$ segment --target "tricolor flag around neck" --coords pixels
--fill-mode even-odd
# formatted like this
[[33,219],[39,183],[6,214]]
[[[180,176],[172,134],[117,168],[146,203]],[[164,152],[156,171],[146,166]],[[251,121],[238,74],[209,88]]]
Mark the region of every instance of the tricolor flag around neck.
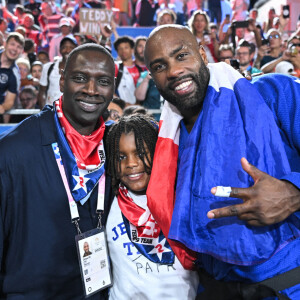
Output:
[[87,201],[100,178],[104,173],[105,155],[103,141],[105,126],[102,119],[102,125],[89,136],[82,136],[73,128],[64,115],[61,106],[62,97],[60,100],[55,102],[55,110],[54,119],[57,132],[57,143],[53,143],[52,146],[56,159],[64,167],[68,183],[72,196],[76,202],[80,201],[82,205]]
[[[279,178],[290,172],[290,167],[278,129],[271,112],[258,92],[247,80],[225,63],[208,64],[210,72],[210,80],[202,110],[191,132],[187,134],[185,130],[180,134],[180,122],[182,118],[174,106],[166,102],[162,114],[158,141],[156,147],[150,182],[147,191],[149,209],[164,233],[169,238],[171,247],[185,268],[190,268],[195,257],[194,252],[208,254],[222,261],[239,265],[252,265],[265,261],[285,245],[289,239],[295,238],[299,233],[299,220],[292,215],[285,221],[273,226],[263,227],[252,227],[235,217],[210,220],[206,215],[209,210],[243,202],[239,199],[229,198],[217,198],[209,192],[211,188],[218,185],[237,187],[248,187],[253,185],[253,179],[241,168],[240,159],[245,156],[248,161],[270,175]],[[180,155],[177,178],[176,179],[178,155]],[[180,153],[178,153],[178,145],[180,141]],[[175,199],[175,183],[176,185],[176,202]],[[187,251],[188,247],[195,252]]]
[[[177,165],[179,138],[179,128],[182,117],[177,109],[166,101],[162,111],[158,138],[156,146],[151,176],[147,191],[148,206],[152,214],[166,237],[168,236],[171,222],[175,199],[175,184]],[[191,251],[183,245],[169,239],[168,241],[184,268],[189,269],[194,269],[194,262],[196,258],[196,254]]]

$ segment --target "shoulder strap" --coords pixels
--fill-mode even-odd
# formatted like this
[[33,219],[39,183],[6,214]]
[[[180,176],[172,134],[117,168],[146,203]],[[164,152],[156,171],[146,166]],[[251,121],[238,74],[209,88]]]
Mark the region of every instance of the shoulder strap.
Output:
[[117,91],[119,85],[122,77],[123,73],[124,66],[123,63],[120,63],[118,72],[116,80],[116,85],[115,90]]
[[55,62],[53,62],[50,66],[47,73],[47,85],[46,94],[47,94],[49,87],[50,82],[49,78],[52,71],[54,67]]
[[141,74],[143,71],[141,67],[139,65],[135,64],[135,66],[136,66],[138,70],[140,75],[141,75]]

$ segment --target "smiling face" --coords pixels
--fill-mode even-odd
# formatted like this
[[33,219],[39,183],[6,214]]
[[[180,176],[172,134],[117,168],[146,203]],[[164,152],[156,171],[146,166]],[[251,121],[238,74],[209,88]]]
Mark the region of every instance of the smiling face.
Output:
[[112,99],[114,90],[114,63],[106,53],[91,49],[84,49],[70,57],[70,61],[68,61],[65,71],[61,76],[60,84],[63,94],[63,110],[69,122],[79,133],[87,135],[94,131],[98,123],[100,118]]
[[202,107],[202,103],[204,99],[209,79],[209,72],[202,58],[206,59],[205,53],[203,49],[199,48],[195,38],[189,30],[183,27],[163,27],[150,37],[146,45],[145,54],[146,63],[149,70],[161,95],[168,101],[177,107],[183,116],[190,115],[198,115]]
[[4,52],[8,60],[13,61],[17,59],[23,51],[24,48],[23,47],[18,41],[13,38],[10,38],[6,43]]
[[64,41],[60,48],[60,53],[62,56],[64,61],[65,60],[66,60],[69,54],[72,50],[76,48],[76,45],[70,41],[69,40],[65,40],[67,41]]
[[[141,158],[142,153],[138,153],[136,146],[134,132],[129,132],[131,133],[121,135],[119,143],[120,161],[120,170],[118,176],[122,184],[126,186],[129,190],[134,192],[138,194],[145,194],[150,178],[150,174],[147,174],[145,167]],[[149,161],[151,161],[151,156],[149,150],[145,144],[145,149],[146,151],[145,156],[147,156]],[[116,162],[116,166],[118,169],[118,162]],[[145,159],[146,164],[148,159]]]
[[207,21],[204,15],[198,14],[197,14],[194,19],[193,25],[192,25],[196,34],[203,33],[204,29],[205,30],[207,26]]

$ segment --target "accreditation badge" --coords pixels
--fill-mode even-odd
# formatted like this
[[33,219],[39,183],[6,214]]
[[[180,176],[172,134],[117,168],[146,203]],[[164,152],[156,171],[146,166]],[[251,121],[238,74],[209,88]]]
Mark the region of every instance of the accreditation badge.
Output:
[[87,232],[82,233],[76,236],[75,237],[81,273],[85,294],[86,298],[102,290],[111,286],[112,284],[111,270],[110,270],[106,238],[103,226],[102,228],[93,229]]

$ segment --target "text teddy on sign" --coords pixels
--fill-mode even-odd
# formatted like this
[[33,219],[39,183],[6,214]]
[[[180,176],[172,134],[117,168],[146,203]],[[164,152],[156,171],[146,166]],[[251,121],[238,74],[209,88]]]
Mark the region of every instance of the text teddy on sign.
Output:
[[112,10],[84,8],[80,9],[80,33],[84,35],[99,35],[100,33],[100,27],[99,23],[104,26],[110,24],[112,20],[113,16],[113,12]]

